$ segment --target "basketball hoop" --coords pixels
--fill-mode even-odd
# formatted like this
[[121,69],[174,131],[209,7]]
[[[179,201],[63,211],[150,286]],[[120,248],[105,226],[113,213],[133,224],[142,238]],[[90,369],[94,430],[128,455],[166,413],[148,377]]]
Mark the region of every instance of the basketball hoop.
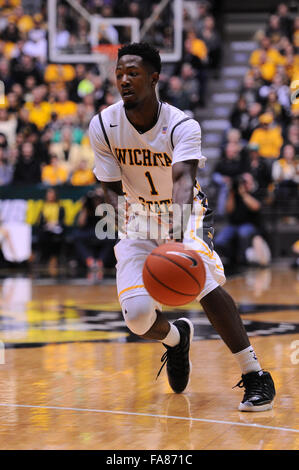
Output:
[[96,54],[101,54],[101,60],[98,64],[102,78],[104,79],[114,77],[114,70],[119,48],[121,47],[121,44],[98,44],[100,45],[93,46],[92,50],[96,58]]
[[112,61],[116,60],[118,52],[118,49],[123,45],[119,44],[98,44],[100,45],[93,46],[92,49],[93,53],[97,53],[108,56],[110,61]]

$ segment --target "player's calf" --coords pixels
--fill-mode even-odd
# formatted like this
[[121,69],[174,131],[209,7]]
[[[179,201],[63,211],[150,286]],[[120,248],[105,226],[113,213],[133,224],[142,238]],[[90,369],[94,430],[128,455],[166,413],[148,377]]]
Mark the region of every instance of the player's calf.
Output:
[[189,354],[190,346],[193,336],[194,328],[190,320],[183,318],[177,320],[171,325],[158,308],[156,303],[150,296],[136,296],[122,301],[122,309],[126,324],[133,333],[145,339],[155,339],[162,342],[166,348],[166,352],[163,355],[161,360],[163,364],[157,376],[158,377],[165,364],[167,364],[167,372],[169,383],[174,392],[179,393],[183,392],[188,384],[191,370],[191,363],[189,359]]

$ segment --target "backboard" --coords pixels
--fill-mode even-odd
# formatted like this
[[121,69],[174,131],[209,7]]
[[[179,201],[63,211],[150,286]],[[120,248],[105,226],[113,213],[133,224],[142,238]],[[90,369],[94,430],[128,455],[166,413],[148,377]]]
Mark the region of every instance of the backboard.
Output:
[[[118,48],[124,43],[144,41],[149,42],[160,50],[162,62],[175,62],[181,59],[183,20],[183,0],[163,0],[158,4],[151,5],[148,18],[142,20],[135,17],[103,17],[97,14],[93,14],[84,6],[76,0],[48,0],[49,44],[49,61],[56,63],[95,63],[103,66],[115,59]],[[76,33],[71,29],[72,24],[76,25]]]

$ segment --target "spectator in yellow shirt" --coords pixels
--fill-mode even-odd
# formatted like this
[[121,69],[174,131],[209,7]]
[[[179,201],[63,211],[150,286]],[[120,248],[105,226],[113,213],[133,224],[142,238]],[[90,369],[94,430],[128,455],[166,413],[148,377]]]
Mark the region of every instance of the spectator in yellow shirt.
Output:
[[18,29],[23,33],[27,33],[34,28],[34,22],[32,17],[28,15],[23,15],[17,22]]
[[64,87],[66,82],[71,82],[74,80],[76,72],[74,66],[67,64],[48,64],[45,70],[44,77],[45,82],[50,83],[56,83],[60,87]]
[[283,143],[283,140],[280,127],[276,126],[272,127],[271,125],[273,122],[273,115],[270,113],[264,113],[259,117],[260,127],[254,130],[251,136],[249,143],[258,145],[259,147],[260,156],[261,156],[272,161],[279,157],[281,147]]
[[190,31],[189,33],[188,31],[187,37],[185,41],[185,45],[186,51],[195,56],[199,58],[202,62],[207,62],[208,55],[208,51],[207,47],[205,43],[202,39],[197,38],[194,31]]
[[62,119],[67,118],[70,116],[75,116],[77,110],[77,106],[74,102],[69,100],[68,97],[68,93],[66,89],[63,89],[58,92],[58,101],[52,105],[52,110],[58,115],[58,119]]
[[277,67],[276,63],[275,63],[271,61],[267,60],[267,55],[265,51],[261,51],[260,56],[260,61],[258,65],[255,66],[260,70],[261,76],[264,80],[271,83],[276,73]]
[[261,40],[260,44],[260,48],[253,51],[250,57],[249,61],[251,66],[256,67],[254,66],[259,66],[263,63],[271,63],[275,65],[285,65],[285,58],[280,54],[278,50],[272,47],[270,37],[264,36]]
[[10,1],[4,0],[0,0],[0,7],[2,10],[2,14],[5,16],[7,12],[10,13],[13,8],[18,6],[21,4],[21,0],[8,0]]
[[58,158],[55,154],[51,154],[50,164],[44,166],[42,170],[42,175],[41,179],[44,184],[52,186],[63,184],[67,181],[68,177],[68,172],[64,165],[59,162]]
[[207,78],[206,74],[205,69],[208,63],[208,50],[206,45],[204,41],[196,37],[195,32],[191,30],[187,34],[184,44],[183,58],[184,62],[188,62],[192,66],[196,73],[200,90],[200,94],[198,102],[198,106],[205,106],[206,90],[206,84]]
[[38,86],[32,90],[33,100],[34,101],[25,103],[25,108],[29,110],[29,121],[33,123],[41,130],[46,126],[50,120],[52,111],[51,106],[47,101],[43,101],[44,95],[44,86]]
[[91,185],[95,183],[95,178],[93,173],[91,169],[88,168],[88,165],[86,160],[81,160],[77,168],[73,173],[72,177],[71,178],[71,184],[75,186],[82,186]]

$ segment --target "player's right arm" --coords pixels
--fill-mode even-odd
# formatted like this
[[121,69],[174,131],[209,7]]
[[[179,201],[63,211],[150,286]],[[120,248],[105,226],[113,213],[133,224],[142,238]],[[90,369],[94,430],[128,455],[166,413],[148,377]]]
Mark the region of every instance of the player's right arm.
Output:
[[89,139],[95,155],[95,162],[94,173],[104,190],[105,202],[112,205],[117,214],[119,203],[119,197],[124,196],[121,178],[121,171],[120,166],[116,160],[111,150],[107,135],[105,136],[99,120],[99,116],[95,115],[91,120],[89,128]]
[[100,181],[103,189],[106,203],[111,204],[116,212],[118,211],[118,207],[119,197],[124,196],[124,194],[122,186],[122,181],[120,180],[118,181],[112,182],[108,182]]
[[190,216],[193,203],[194,193],[194,189],[198,167],[203,167],[205,163],[206,159],[201,152],[201,130],[199,124],[194,119],[185,120],[180,124],[176,125],[172,134],[173,153],[172,166],[173,188],[172,196],[173,204],[178,204],[181,208],[182,219],[180,223],[181,237],[181,241],[184,237],[184,233],[188,223],[188,218],[186,214]]

